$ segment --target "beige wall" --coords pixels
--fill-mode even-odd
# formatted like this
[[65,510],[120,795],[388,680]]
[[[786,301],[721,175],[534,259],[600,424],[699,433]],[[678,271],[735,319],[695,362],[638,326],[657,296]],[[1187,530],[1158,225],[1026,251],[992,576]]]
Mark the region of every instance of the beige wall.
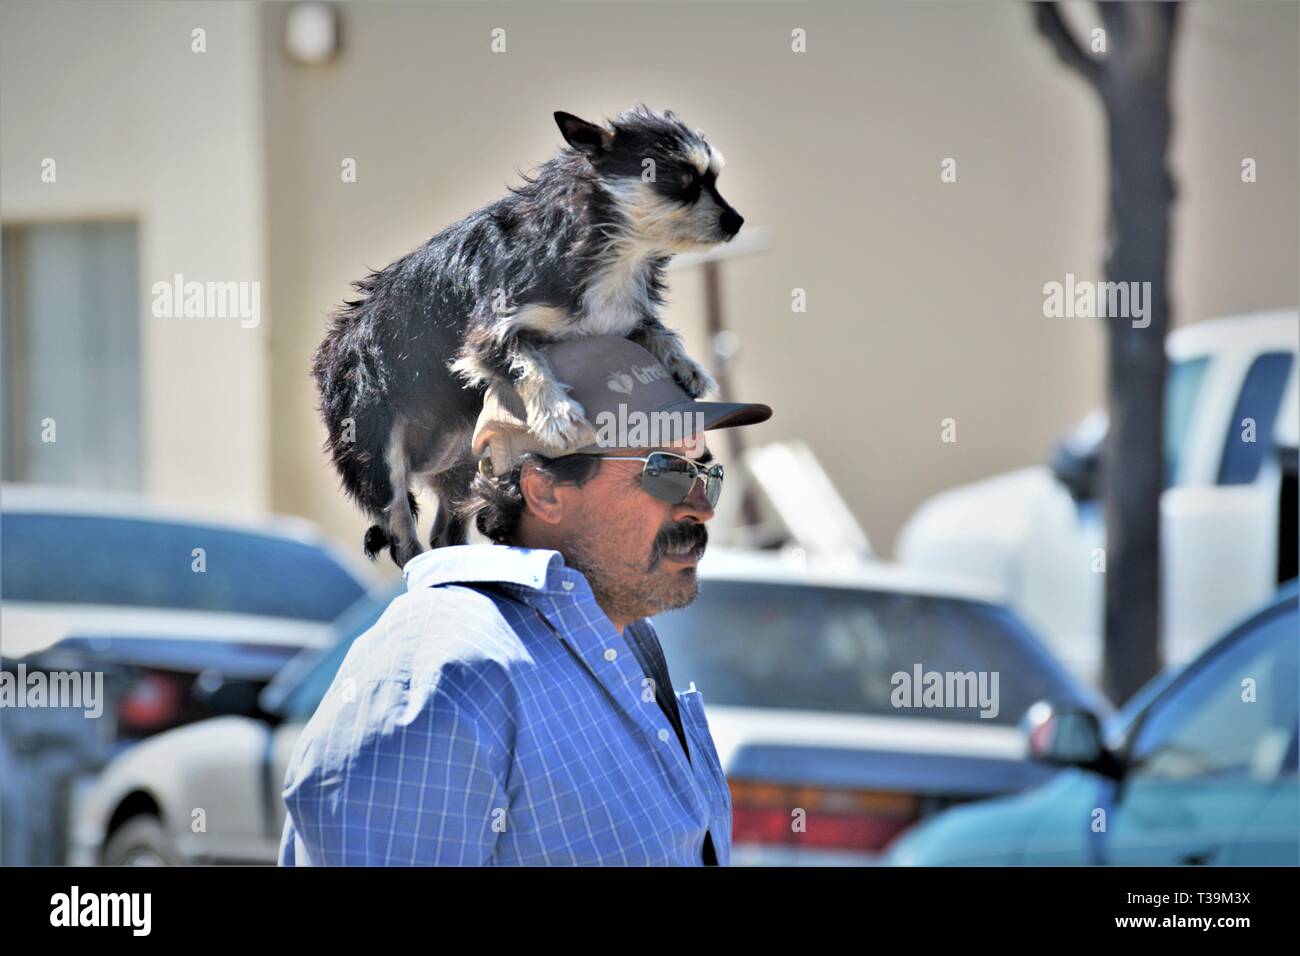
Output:
[[[941,488],[1042,459],[1056,435],[1101,399],[1103,330],[1098,322],[1042,318],[1042,283],[1100,270],[1105,196],[1101,115],[1091,95],[1048,51],[1023,3],[701,4],[343,4],[344,51],[333,66],[294,66],[281,51],[286,4],[4,3],[0,36],[0,214],[6,222],[128,215],[140,221],[148,491],[185,504],[293,512],[317,519],[354,549],[364,526],[324,458],[308,365],[329,311],[350,293],[349,282],[417,245],[442,226],[500,195],[517,170],[549,157],[559,142],[550,113],[611,114],[637,100],[674,109],[707,132],[728,157],[723,193],[773,240],[769,252],[725,265],[728,317],[744,341],[736,376],[738,395],[772,403],[776,417],[749,432],[755,441],[800,437],[812,444],[880,550],[889,553],[898,528],[917,503]],[[1177,70],[1175,296],[1179,321],[1297,302],[1297,5],[1189,5]],[[150,284],[180,271],[193,278],[262,281],[262,322],[158,320],[147,314]],[[699,275],[673,272],[669,319],[703,353]],[[1237,177],[1243,155],[1259,160],[1260,183],[1244,187]],[[958,184],[940,185],[937,164],[948,155],[958,160]],[[59,184],[38,182],[42,157],[59,159]],[[189,52],[192,27],[208,29],[209,53]],[[489,53],[491,28],[506,28],[508,53]],[[341,158],[358,160],[359,182],[340,183]],[[957,419],[958,443],[940,443],[940,420]],[[792,28],[807,30],[808,53],[789,52]],[[807,290],[808,313],[790,313],[792,289]]]
[[[145,492],[169,502],[211,510],[258,513],[271,506],[270,482],[266,288],[260,326],[243,328],[238,319],[154,318],[151,287],[180,273],[195,281],[264,281],[264,218],[257,8],[246,3],[5,3],[0,20],[0,217],[6,223],[129,217],[139,223],[141,356]],[[191,53],[191,30],[206,29],[207,53]],[[57,182],[41,182],[42,160],[56,160]]]
[[[1036,36],[1024,4],[564,4],[399,6],[371,3],[343,7],[346,48],[337,64],[319,70],[292,66],[275,48],[285,10],[265,8],[274,298],[275,506],[312,515],[355,543],[364,524],[343,501],[323,457],[305,369],[329,310],[348,293],[348,282],[419,244],[439,228],[501,194],[514,171],[549,157],[559,140],[549,115],[560,108],[592,118],[640,100],[676,110],[720,146],[728,160],[721,188],[748,220],[771,230],[770,252],[725,265],[729,318],[743,339],[737,393],[775,406],[774,419],[750,431],[754,440],[803,437],[821,457],[878,548],[888,553],[901,522],[921,500],[944,487],[1043,459],[1054,437],[1101,399],[1103,331],[1098,321],[1043,319],[1041,286],[1067,273],[1098,275],[1104,222],[1103,125],[1096,102]],[[1188,9],[1177,75],[1178,135],[1174,162],[1183,193],[1176,224],[1176,302],[1180,321],[1297,300],[1297,8],[1293,5],[1197,6]],[[699,277],[676,273],[668,318],[702,349]],[[1236,178],[1241,155],[1257,156],[1262,182],[1246,188]],[[940,185],[937,164],[948,155],[959,160],[958,184]],[[338,162],[347,155],[359,160],[359,183],[341,185]],[[951,415],[958,422],[958,443],[940,443],[940,420]],[[489,30],[506,28],[508,53],[489,53]],[[807,29],[808,53],[788,52],[793,27]],[[808,314],[791,314],[791,289],[807,290]]]

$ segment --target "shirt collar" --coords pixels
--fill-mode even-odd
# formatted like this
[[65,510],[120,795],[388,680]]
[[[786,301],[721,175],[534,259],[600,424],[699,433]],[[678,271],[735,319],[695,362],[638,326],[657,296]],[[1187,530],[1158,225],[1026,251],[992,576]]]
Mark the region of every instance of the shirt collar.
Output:
[[446,584],[502,582],[546,591],[551,570],[565,567],[563,556],[555,550],[522,548],[492,544],[475,544],[440,547],[422,553],[407,563],[402,572],[409,591]]

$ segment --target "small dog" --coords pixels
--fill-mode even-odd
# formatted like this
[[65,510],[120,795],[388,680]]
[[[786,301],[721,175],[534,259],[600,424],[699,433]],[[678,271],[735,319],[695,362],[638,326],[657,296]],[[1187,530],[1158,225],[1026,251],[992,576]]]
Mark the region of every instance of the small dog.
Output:
[[710,248],[735,237],[744,220],[718,193],[717,178],[724,159],[699,130],[692,131],[670,111],[660,113],[640,105],[599,126],[562,111],[553,115],[568,146],[508,194],[431,237],[424,245],[353,285],[362,294],[335,313],[312,366],[328,436],[325,445],[349,495],[378,522],[365,534],[364,549],[372,560],[385,545],[399,568],[420,552],[412,481],[424,482],[439,499],[430,547],[464,543],[467,531],[454,506],[465,497],[475,471],[468,446],[486,386],[494,380],[510,380],[525,402],[530,430],[549,443],[570,436],[583,411],[555,378],[539,347],[551,342],[592,334],[625,335],[654,354],[692,398],[716,389],[711,376],[686,354],[679,336],[659,322],[665,268],[673,253]]

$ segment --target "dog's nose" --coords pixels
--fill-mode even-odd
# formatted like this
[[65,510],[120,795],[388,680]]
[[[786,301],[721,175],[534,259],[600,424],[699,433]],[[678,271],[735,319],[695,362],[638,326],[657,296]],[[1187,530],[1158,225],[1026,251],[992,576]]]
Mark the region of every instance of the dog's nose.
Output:
[[740,229],[743,224],[744,220],[736,211],[729,209],[722,213],[719,224],[722,231],[730,236],[734,236]]

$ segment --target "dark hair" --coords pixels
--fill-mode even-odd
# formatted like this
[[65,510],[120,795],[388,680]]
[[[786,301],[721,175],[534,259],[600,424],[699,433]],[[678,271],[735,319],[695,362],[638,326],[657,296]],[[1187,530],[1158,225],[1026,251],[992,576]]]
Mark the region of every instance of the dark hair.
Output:
[[459,502],[456,510],[465,521],[472,522],[480,532],[496,544],[509,544],[513,541],[526,506],[520,487],[523,466],[530,464],[547,475],[557,484],[572,484],[580,487],[593,478],[599,469],[600,459],[593,455],[575,454],[552,458],[535,453],[526,453],[510,473],[499,476],[486,476],[476,473],[472,481],[468,495]]

